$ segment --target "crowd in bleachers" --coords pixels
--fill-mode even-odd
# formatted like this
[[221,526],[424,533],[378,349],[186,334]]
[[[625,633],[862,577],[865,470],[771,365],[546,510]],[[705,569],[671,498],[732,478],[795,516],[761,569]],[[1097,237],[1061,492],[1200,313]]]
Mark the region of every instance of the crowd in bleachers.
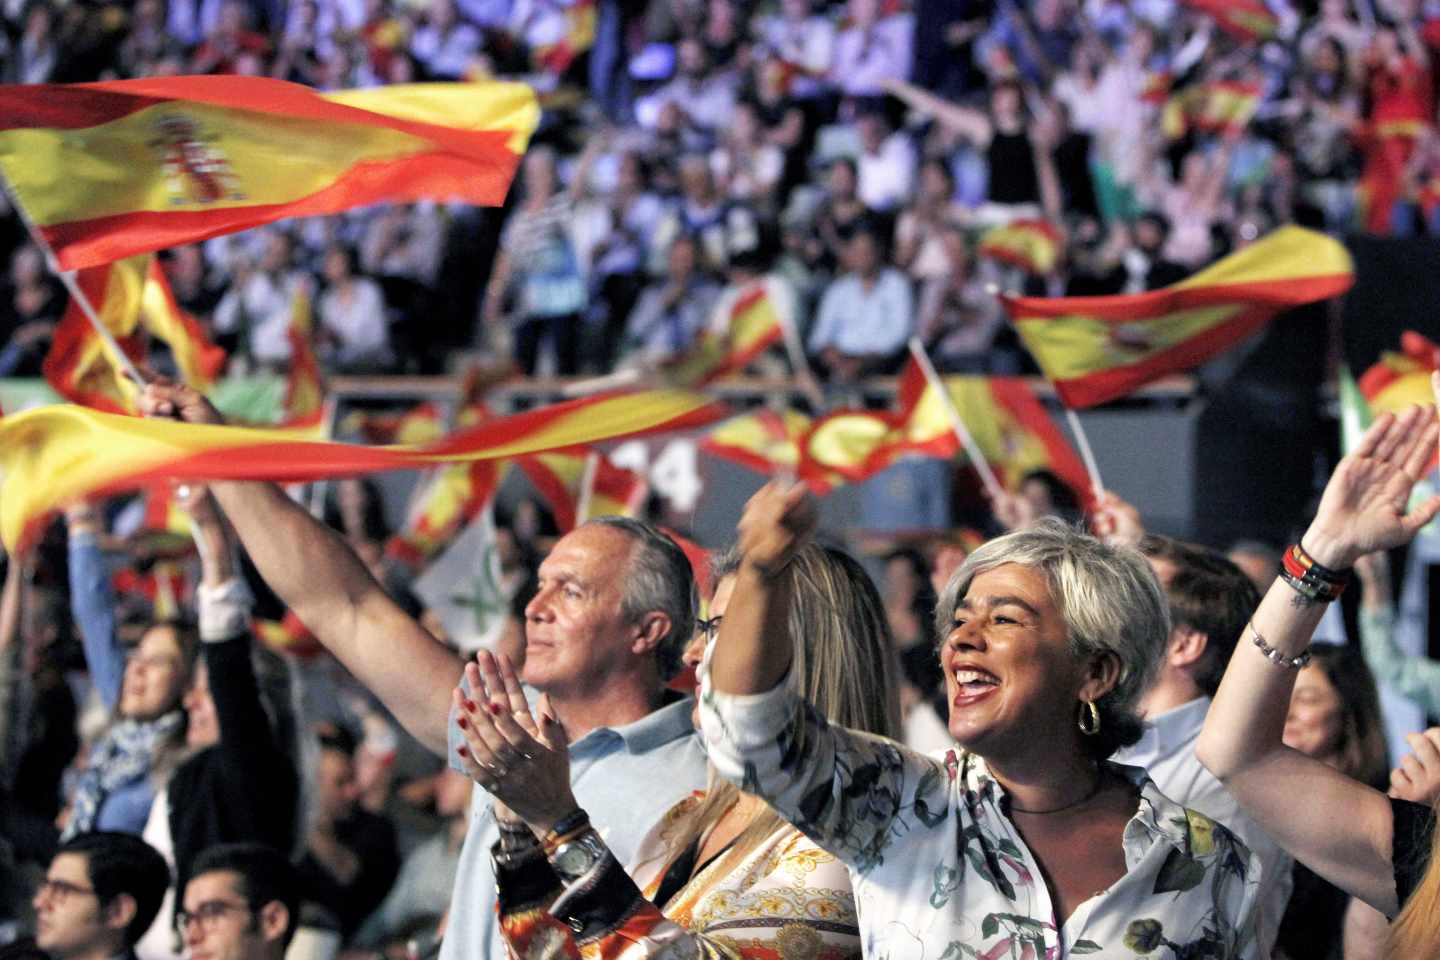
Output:
[[[296,290],[313,295],[316,343],[326,369],[347,372],[442,372],[462,350],[514,361],[521,372],[604,373],[620,366],[650,369],[692,348],[703,329],[724,329],[735,289],[762,276],[794,336],[784,362],[838,380],[894,370],[907,334],[919,334],[945,369],[1014,373],[1028,363],[1005,326],[991,286],[1049,295],[1136,292],[1168,284],[1282,223],[1407,235],[1430,231],[1435,205],[1434,71],[1440,14],[1421,0],[1271,0],[1253,37],[1184,2],[895,0],[651,0],[448,0],[47,2],[7,2],[0,51],[6,81],[34,83],[227,72],[278,77],[326,90],[425,80],[527,79],[539,89],[546,117],[504,212],[423,203],[370,209],[252,231],[167,253],[167,269],[182,303],[231,351],[232,371],[284,368],[291,348],[284,334]],[[64,299],[13,217],[7,220],[0,375],[35,376]],[[1012,222],[1047,221],[1059,255],[1031,272],[976,253],[985,231]]]

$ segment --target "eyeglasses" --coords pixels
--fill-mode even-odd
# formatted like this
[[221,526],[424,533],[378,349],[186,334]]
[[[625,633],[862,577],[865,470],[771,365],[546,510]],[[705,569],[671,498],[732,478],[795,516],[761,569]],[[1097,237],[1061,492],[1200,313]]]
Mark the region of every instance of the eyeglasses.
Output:
[[723,619],[723,614],[709,619],[697,619],[696,624],[697,632],[704,633],[707,643],[713,641],[718,631],[720,625]]
[[253,908],[248,904],[239,904],[216,900],[202,903],[192,911],[177,911],[175,918],[177,928],[183,933],[187,933],[192,922],[198,923],[202,930],[207,933],[213,931],[221,917],[228,912],[253,913]]
[[80,886],[63,880],[46,878],[39,883],[37,890],[37,896],[47,896],[58,903],[64,902],[73,895],[98,895],[94,889]]

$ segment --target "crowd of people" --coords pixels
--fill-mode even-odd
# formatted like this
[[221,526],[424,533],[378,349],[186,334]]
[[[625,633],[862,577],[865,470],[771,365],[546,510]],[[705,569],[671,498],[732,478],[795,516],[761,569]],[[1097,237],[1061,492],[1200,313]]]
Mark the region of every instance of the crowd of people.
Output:
[[[157,534],[135,496],[72,505],[27,554],[7,558],[0,602],[0,960],[329,960],[699,956],[720,958],[1013,957],[1419,958],[1440,954],[1439,728],[1413,731],[1407,755],[1388,756],[1376,681],[1440,713],[1440,663],[1400,651],[1390,561],[1440,509],[1440,499],[1409,506],[1411,487],[1435,468],[1436,412],[1383,415],[1332,474],[1313,518],[1287,549],[1246,541],[1225,552],[1150,532],[1136,508],[1107,492],[1084,513],[1068,487],[1042,472],[993,503],[985,531],[867,552],[818,530],[815,503],[801,487],[767,484],[703,563],[648,520],[606,516],[563,531],[532,501],[495,516],[505,628],[492,648],[462,651],[392,555],[375,486],[341,481],[323,522],[270,483],[181,484],[169,492],[190,534]],[[1015,373],[1031,363],[1005,324],[995,287],[1051,295],[1131,293],[1169,285],[1281,224],[1418,236],[1433,230],[1440,193],[1431,58],[1440,54],[1440,10],[1421,0],[1274,0],[1248,5],[1249,33],[1184,0],[594,0],[67,0],[0,2],[0,75],[23,84],[220,72],[268,76],[328,89],[434,80],[528,79],[546,113],[505,209],[399,204],[274,225],[162,253],[177,300],[229,354],[228,373],[283,372],[292,363],[297,303],[312,305],[314,351],[328,373],[441,372],[472,356],[505,358],[521,376],[661,372],[763,295],[787,333],[753,368],[789,378],[819,407],[826,389],[896,371],[914,335],[944,372]],[[14,214],[1,216],[0,378],[38,375],[67,298]],[[161,380],[142,389],[143,415],[215,423],[222,417],[197,391]],[[1353,579],[1358,593],[1358,644],[1310,644],[1318,623]],[[1052,263],[989,255],[984,240],[1007,226],[1054,245]],[[307,627],[304,646],[277,644],[263,623]]]
[[[364,534],[324,524],[274,484],[234,481],[177,490],[196,543],[194,596],[117,589],[138,545],[114,535],[122,503],[74,505],[34,554],[11,559],[0,609],[0,762],[6,774],[0,825],[0,956],[41,960],[431,957],[710,956],[717,957],[1004,956],[1425,957],[1438,948],[1434,811],[1440,796],[1440,728],[1414,732],[1411,752],[1390,767],[1372,669],[1434,699],[1436,663],[1395,653],[1384,559],[1440,513],[1440,496],[1410,505],[1412,487],[1434,469],[1440,425],[1434,406],[1381,416],[1330,477],[1313,519],[1283,555],[1245,544],[1231,555],[1149,532],[1134,507],[1108,493],[1079,525],[1011,503],[1000,535],[964,550],[899,552],[886,559],[883,591],[847,550],[817,542],[817,504],[804,486],[775,480],[755,493],[736,522],[738,541],[700,567],[670,536],[643,520],[606,516],[518,547],[530,524],[508,526],[509,553],[537,566],[514,587],[515,637],[472,655],[460,653],[366,553]],[[255,643],[250,620],[263,595],[310,625],[323,652],[302,660]],[[1364,640],[1354,647],[1311,643],[1313,630],[1352,579],[1361,581]],[[157,382],[143,390],[144,415],[215,424],[223,417],[194,389]]]
[[[767,369],[842,381],[895,369],[907,336],[919,335],[945,370],[1005,373],[1029,368],[990,287],[1057,295],[1138,292],[1170,283],[1281,224],[1411,235],[1429,233],[1440,198],[1432,60],[1440,50],[1440,14],[1423,0],[1266,0],[1249,34],[1183,0],[910,0],[180,0],[139,2],[16,0],[4,5],[0,57],[8,81],[34,83],[229,72],[299,81],[325,90],[422,80],[528,79],[541,91],[546,116],[505,211],[426,204],[385,206],[243,233],[166,253],[166,270],[180,300],[230,352],[230,371],[273,370],[289,363],[291,308],[298,291],[314,302],[316,348],[326,368],[343,372],[442,372],[461,350],[512,360],[521,373],[607,373],[618,367],[651,370],[688,352],[705,330],[723,331],[737,297],[761,283],[791,335]],[[9,270],[0,305],[0,375],[36,375],[65,300],[13,215],[0,242]],[[1053,251],[1024,266],[986,254],[980,242],[994,227],[1043,224]]]

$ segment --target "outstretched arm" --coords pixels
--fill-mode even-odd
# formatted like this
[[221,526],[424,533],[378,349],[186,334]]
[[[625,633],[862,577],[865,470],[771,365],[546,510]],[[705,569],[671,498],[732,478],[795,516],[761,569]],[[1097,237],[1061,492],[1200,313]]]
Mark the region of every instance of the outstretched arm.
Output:
[[[1267,657],[1252,639],[1258,634],[1280,659],[1297,657],[1305,648],[1325,609],[1279,579],[1263,599],[1232,658],[1197,745],[1199,760],[1222,780],[1241,805],[1281,846],[1324,878],[1390,916],[1398,909],[1392,861],[1393,821],[1386,795],[1348,778],[1322,762],[1283,746],[1282,734],[1297,670]],[[1341,461],[1327,486],[1318,513],[1299,544],[1316,562],[1333,571],[1349,569],[1364,554],[1405,543],[1440,510],[1440,496],[1406,515],[1409,493],[1434,456],[1437,432],[1434,409],[1414,407],[1397,417],[1386,414],[1375,421],[1355,452]]]
[[[267,583],[313,633],[364,685],[378,696],[414,737],[441,755],[446,750],[446,725],[451,692],[461,676],[461,662],[395,604],[339,535],[318,522],[273,483],[218,482],[210,487],[239,539]],[[151,416],[173,417],[190,422],[223,422],[212,406],[192,388],[158,382],[146,386],[141,398],[141,410]]]
[[952,129],[968,140],[979,150],[988,147],[993,134],[993,127],[989,118],[981,111],[953,103],[937,96],[922,88],[899,79],[890,79],[884,83],[887,91],[913,109],[934,119],[939,123]]

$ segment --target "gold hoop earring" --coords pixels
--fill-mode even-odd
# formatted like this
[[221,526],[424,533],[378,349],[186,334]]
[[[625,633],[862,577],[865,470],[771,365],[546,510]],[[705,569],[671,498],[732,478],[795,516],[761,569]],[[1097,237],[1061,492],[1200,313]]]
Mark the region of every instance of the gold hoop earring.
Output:
[[1089,736],[1097,736],[1101,729],[1101,722],[1100,713],[1094,701],[1081,701],[1082,705],[1077,725],[1082,734]]

